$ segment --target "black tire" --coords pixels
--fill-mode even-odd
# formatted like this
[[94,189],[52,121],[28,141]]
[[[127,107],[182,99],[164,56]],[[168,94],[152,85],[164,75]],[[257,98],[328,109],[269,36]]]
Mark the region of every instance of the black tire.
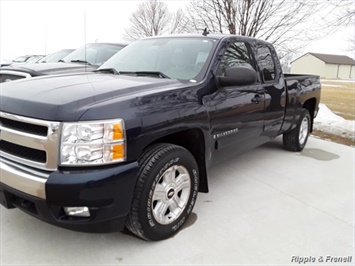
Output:
[[297,126],[292,130],[291,131],[284,134],[283,135],[283,145],[285,149],[292,151],[302,151],[304,148],[307,142],[310,131],[311,123],[311,118],[308,110],[307,109],[303,109],[301,113],[299,121],[297,122]]
[[[126,227],[133,233],[139,237],[146,240],[162,240],[168,238],[177,232],[187,220],[193,209],[198,194],[199,178],[198,166],[195,159],[190,152],[182,147],[176,145],[163,143],[154,145],[148,148],[143,154],[139,160],[139,165],[138,180],[134,192],[131,211],[127,218]],[[162,211],[159,213],[160,207]]]

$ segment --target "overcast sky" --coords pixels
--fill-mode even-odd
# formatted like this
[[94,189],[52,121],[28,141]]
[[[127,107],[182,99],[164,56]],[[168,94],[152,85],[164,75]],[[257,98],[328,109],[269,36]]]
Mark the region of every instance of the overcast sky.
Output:
[[[11,60],[18,56],[28,54],[48,54],[64,48],[78,48],[86,43],[98,41],[102,42],[107,41],[114,42],[118,42],[123,40],[124,29],[128,27],[129,23],[129,17],[141,1],[33,1],[0,0],[0,58],[3,60]],[[354,33],[354,28],[346,30],[342,30],[327,38],[314,43],[310,46],[306,48],[304,52],[313,52],[352,55],[345,51],[349,45],[346,40]],[[185,6],[189,1],[179,0],[181,1],[166,1],[172,11]],[[85,29],[85,13],[86,15],[86,32]]]

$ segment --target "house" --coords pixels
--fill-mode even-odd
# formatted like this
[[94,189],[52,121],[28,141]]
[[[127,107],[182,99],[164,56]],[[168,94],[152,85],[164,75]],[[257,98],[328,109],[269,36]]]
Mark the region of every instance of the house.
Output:
[[350,79],[354,80],[355,66],[355,60],[347,56],[341,55],[324,54],[314,53],[307,53],[302,56],[291,62],[291,74],[311,74],[318,75],[322,78],[329,79]]

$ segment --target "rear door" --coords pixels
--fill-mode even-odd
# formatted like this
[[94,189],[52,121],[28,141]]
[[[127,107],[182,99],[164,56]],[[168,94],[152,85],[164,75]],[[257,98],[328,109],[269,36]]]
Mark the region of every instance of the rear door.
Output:
[[[215,93],[211,94],[209,98],[211,135],[213,142],[213,150],[212,163],[222,160],[259,145],[261,136],[263,131],[264,95],[264,88],[261,82],[257,81],[254,85],[221,87],[216,83]],[[242,66],[257,69],[253,53],[249,43],[240,40],[232,39],[227,46],[224,54],[222,57],[216,72],[216,76],[225,75],[225,69],[234,66]]]
[[260,70],[262,85],[264,87],[265,97],[264,131],[263,135],[271,138],[276,137],[281,128],[284,119],[286,104],[286,88],[284,78],[282,74],[281,66],[278,59],[273,47],[268,44],[260,42],[256,46],[256,54],[258,66]]

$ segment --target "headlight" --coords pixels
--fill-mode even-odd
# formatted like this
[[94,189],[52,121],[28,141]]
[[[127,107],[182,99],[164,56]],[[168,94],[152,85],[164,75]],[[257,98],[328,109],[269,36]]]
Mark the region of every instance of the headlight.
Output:
[[73,123],[63,123],[61,135],[60,160],[60,165],[92,165],[105,164],[124,161],[126,148],[125,145],[125,133],[123,119],[118,119],[116,120],[85,122]]

